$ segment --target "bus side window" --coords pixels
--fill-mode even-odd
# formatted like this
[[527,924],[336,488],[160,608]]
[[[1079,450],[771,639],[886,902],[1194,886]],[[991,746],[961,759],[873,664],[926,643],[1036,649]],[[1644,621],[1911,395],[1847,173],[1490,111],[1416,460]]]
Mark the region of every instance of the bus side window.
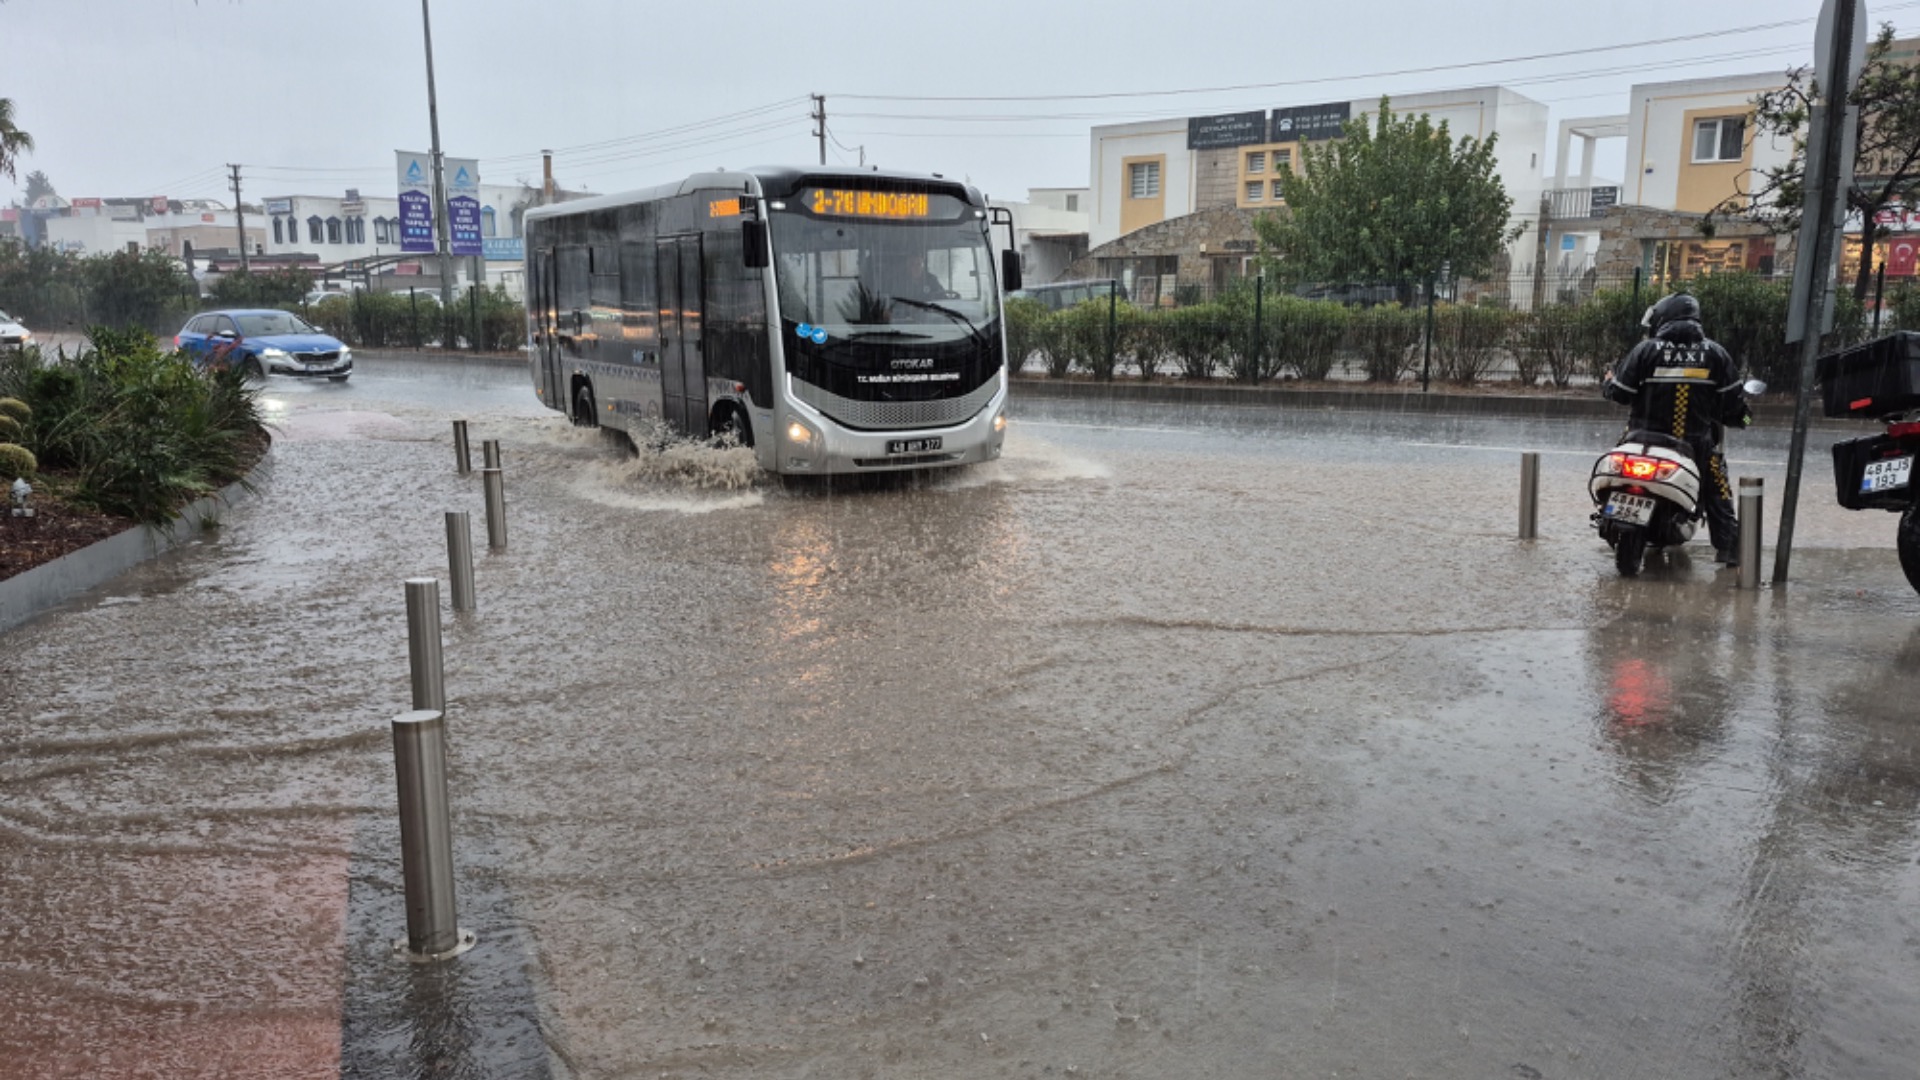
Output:
[[[570,339],[580,334],[589,304],[590,279],[588,249],[582,246],[563,246],[556,250],[556,269],[557,329],[563,339]],[[568,341],[569,345],[577,352],[578,342]]]

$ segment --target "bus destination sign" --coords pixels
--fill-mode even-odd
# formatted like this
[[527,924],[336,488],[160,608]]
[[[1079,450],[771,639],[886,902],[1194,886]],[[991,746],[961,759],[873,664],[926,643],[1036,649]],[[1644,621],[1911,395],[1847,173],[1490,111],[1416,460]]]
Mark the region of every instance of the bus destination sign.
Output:
[[897,219],[925,219],[930,215],[930,196],[924,193],[813,188],[807,190],[803,198],[814,214],[832,216]]

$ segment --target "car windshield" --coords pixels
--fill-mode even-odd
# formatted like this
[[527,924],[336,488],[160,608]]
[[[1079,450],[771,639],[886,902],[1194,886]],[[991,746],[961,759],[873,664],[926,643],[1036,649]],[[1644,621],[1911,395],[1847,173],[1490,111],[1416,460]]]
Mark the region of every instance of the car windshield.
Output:
[[14,321],[10,315],[5,310],[0,310],[0,322],[9,322]]
[[317,329],[290,313],[282,312],[265,312],[261,313],[241,314],[233,316],[243,337],[320,333]]

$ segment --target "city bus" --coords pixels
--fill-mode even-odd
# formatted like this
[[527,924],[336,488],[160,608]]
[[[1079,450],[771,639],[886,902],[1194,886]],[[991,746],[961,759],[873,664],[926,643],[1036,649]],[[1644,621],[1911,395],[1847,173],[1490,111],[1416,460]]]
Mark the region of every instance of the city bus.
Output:
[[[664,431],[692,439],[731,438],[752,449],[760,466],[781,474],[833,474],[956,466],[993,460],[1002,452],[1008,383],[1001,294],[1020,287],[1009,214],[989,208],[977,190],[934,174],[765,168],[696,174],[674,185],[535,208],[524,215],[529,338],[535,389],[542,402],[582,425],[620,429],[640,444]],[[1007,225],[1009,247],[996,265],[989,228]]]

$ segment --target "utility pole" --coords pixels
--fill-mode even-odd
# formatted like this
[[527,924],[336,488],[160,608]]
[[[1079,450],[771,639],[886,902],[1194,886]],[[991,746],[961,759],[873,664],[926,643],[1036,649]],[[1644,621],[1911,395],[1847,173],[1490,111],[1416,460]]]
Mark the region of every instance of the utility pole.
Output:
[[818,141],[819,165],[826,165],[826,117],[825,96],[820,94],[810,94],[815,104],[815,109],[811,116],[816,122],[817,126],[813,133]]
[[235,208],[240,256],[241,270],[246,273],[249,269],[249,263],[244,223],[244,213],[241,197],[240,164],[228,164],[231,171],[231,185],[235,198]]
[[[438,125],[431,40],[429,0],[422,0],[422,6],[431,135],[431,150],[434,190],[434,212],[437,252],[441,282],[442,321],[449,324],[452,317],[452,270],[449,251],[450,217],[445,186],[443,163]],[[443,347],[448,343],[443,339]]]

